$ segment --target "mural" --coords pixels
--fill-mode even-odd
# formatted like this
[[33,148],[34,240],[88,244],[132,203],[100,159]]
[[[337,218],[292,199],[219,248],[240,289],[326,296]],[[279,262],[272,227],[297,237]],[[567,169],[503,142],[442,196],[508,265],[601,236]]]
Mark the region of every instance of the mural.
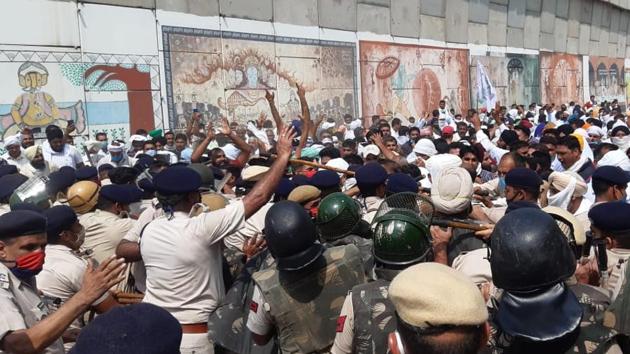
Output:
[[471,84],[471,96],[473,100],[473,107],[480,107],[482,103],[479,100],[477,93],[477,63],[480,62],[484,67],[496,91],[498,100],[502,105],[509,106],[513,104],[521,104],[528,106],[531,102],[540,102],[539,75],[539,58],[535,55],[503,54],[500,56],[471,56],[470,70]]
[[360,52],[362,108],[363,116],[401,114],[406,117],[413,116],[418,117],[429,113],[438,107],[439,101],[445,97],[448,101],[448,106],[459,112],[465,111],[470,105],[469,97],[468,64],[467,50],[449,49],[365,41],[360,41]]
[[269,108],[265,96],[265,89],[274,92],[277,107],[286,120],[295,119],[301,111],[295,88],[295,83],[303,84],[312,114],[324,114],[338,118],[347,113],[356,114],[355,43],[336,42],[253,34],[204,30],[163,26],[163,33],[165,65],[170,128],[183,129],[194,108],[200,111],[206,120],[215,120],[220,113],[240,122],[256,119],[261,111],[268,112]]
[[582,61],[580,56],[568,54],[556,53],[546,53],[540,52],[540,73],[541,99],[542,103],[554,103],[557,105],[564,103],[568,104],[571,101],[579,102],[583,101],[582,89]]
[[156,55],[147,57],[69,52],[27,51],[16,51],[2,50],[0,54],[0,76],[5,84],[0,87],[0,135],[3,137],[14,134],[27,127],[33,131],[36,138],[43,140],[45,127],[50,124],[56,124],[64,128],[70,120],[74,121],[77,128],[76,132],[85,138],[99,131],[107,131],[111,137],[127,138],[130,131],[138,128],[153,129],[156,125],[161,126],[161,114],[159,86],[159,68]]
[[626,102],[624,88],[621,84],[625,83],[625,78],[621,78],[624,73],[624,59],[619,59],[603,57],[589,56],[589,95],[595,95],[598,102],[609,101],[616,99],[620,102]]

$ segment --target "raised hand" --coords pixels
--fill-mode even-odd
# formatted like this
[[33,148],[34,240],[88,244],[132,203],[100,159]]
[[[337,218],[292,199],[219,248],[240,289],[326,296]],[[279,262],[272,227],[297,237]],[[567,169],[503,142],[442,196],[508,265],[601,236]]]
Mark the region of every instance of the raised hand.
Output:
[[215,135],[215,134],[212,122],[210,121],[209,121],[206,127],[206,139],[208,139],[210,141],[214,139]]
[[287,157],[291,156],[293,139],[295,138],[296,134],[292,126],[285,126],[281,131],[278,137],[278,140],[276,145],[277,155],[280,157]]
[[305,91],[303,87],[297,83],[296,82],[297,93],[299,97],[305,97]]
[[227,118],[225,116],[221,116],[221,122],[222,126],[221,127],[221,131],[224,135],[228,135],[229,136],[232,132],[230,125]]
[[265,98],[266,98],[268,102],[273,102],[275,97],[274,93],[273,93],[268,90],[266,90],[265,93]]
[[113,255],[97,267],[94,260],[89,260],[87,269],[84,274],[83,283],[80,290],[76,295],[82,295],[90,303],[95,301],[116,284],[123,280],[122,274],[125,267],[124,261],[122,258],[116,259]]

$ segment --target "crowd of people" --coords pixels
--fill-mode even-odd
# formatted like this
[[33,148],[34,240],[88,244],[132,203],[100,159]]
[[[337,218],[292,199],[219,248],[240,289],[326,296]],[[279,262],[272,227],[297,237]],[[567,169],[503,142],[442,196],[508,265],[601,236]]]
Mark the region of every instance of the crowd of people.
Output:
[[281,117],[271,92],[266,93],[271,119],[263,112],[256,121],[242,123],[222,117],[210,121],[194,110],[184,132],[138,130],[126,140],[112,139],[102,132],[75,147],[74,125],[46,127],[46,141],[37,141],[28,129],[5,139],[0,172],[0,353],[200,353],[382,353],[405,354],[525,353],[630,353],[630,206],[627,195],[630,178],[630,116],[617,101],[559,104],[497,106],[457,113],[443,101],[426,116],[311,117],[304,90],[297,85],[301,116]]

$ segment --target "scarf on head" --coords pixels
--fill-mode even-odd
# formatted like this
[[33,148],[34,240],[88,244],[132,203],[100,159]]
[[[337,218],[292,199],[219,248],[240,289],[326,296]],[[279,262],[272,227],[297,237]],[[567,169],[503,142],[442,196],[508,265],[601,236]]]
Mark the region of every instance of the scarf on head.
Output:
[[431,198],[437,212],[449,215],[458,214],[468,209],[471,202],[473,190],[473,183],[469,172],[463,168],[459,167],[448,167],[442,170],[440,174],[432,178],[433,181],[431,189]]

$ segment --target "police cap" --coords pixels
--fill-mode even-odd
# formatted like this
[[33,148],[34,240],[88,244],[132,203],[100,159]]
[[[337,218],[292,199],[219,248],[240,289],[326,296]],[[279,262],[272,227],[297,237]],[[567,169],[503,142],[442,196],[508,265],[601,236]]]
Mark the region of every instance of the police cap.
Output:
[[623,201],[617,201],[613,202],[609,202],[596,205],[588,213],[589,218],[593,226],[603,231],[612,232],[612,233],[630,231],[630,204]]
[[98,173],[96,167],[92,166],[85,166],[76,170],[75,175],[76,173],[76,179],[79,181],[85,180],[89,180],[97,177]]
[[44,211],[43,215],[46,217],[47,221],[47,230],[46,230],[49,240],[56,240],[59,236],[62,231],[70,229],[73,224],[78,221],[77,215],[71,207],[64,205],[58,205]]
[[19,174],[11,174],[0,177],[0,200],[6,199],[6,198],[10,197],[14,190],[28,180],[26,176]]
[[110,184],[102,187],[100,191],[100,197],[109,200],[113,202],[124,204],[130,204],[136,202],[140,200],[143,192],[134,185],[124,185]]
[[519,168],[515,168],[511,170],[506,174],[505,179],[505,184],[514,187],[522,188],[530,190],[538,190],[543,182],[536,172],[528,168],[521,167]]
[[320,189],[326,189],[330,188],[339,187],[340,179],[339,175],[335,172],[328,170],[321,170],[316,172],[311,179],[310,184]]
[[282,178],[276,188],[274,193],[276,197],[284,198],[286,199],[289,195],[296,187],[296,186],[293,181],[287,178]]
[[5,239],[29,235],[42,234],[46,233],[47,223],[45,216],[40,213],[28,210],[15,210],[0,216],[0,239]]
[[356,171],[355,178],[357,182],[359,189],[369,188],[373,188],[385,183],[388,176],[386,171],[380,164],[376,163],[368,163]]
[[386,192],[390,194],[394,194],[403,192],[407,192],[418,193],[418,185],[416,181],[409,175],[404,173],[394,173],[388,177],[386,185]]
[[162,171],[155,176],[153,183],[157,192],[163,195],[169,195],[184,194],[197,191],[201,185],[201,176],[195,171],[187,167],[177,166],[173,167],[170,167]]
[[619,167],[617,166],[603,166],[596,169],[592,175],[592,179],[602,181],[610,185],[623,186],[630,182],[630,175]]
[[49,194],[53,195],[69,187],[75,183],[76,179],[76,175],[74,169],[70,168],[63,168],[58,171],[53,172],[49,175],[49,179],[46,185],[47,190]]

